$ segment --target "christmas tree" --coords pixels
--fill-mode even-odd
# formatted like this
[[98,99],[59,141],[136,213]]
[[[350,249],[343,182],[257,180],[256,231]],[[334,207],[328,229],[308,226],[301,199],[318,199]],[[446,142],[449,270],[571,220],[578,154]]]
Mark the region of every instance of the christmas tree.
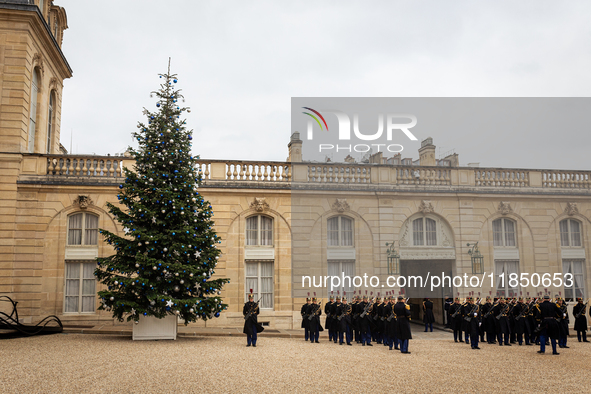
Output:
[[124,226],[125,237],[100,229],[106,241],[114,247],[116,254],[105,258],[97,258],[96,278],[108,288],[98,293],[102,303],[98,310],[111,310],[114,318],[138,321],[141,316],[152,316],[162,318],[169,314],[179,315],[186,323],[219,317],[221,311],[227,308],[220,296],[222,287],[229,279],[211,279],[221,251],[215,245],[222,242],[213,229],[212,206],[200,195],[201,170],[196,170],[197,157],[191,157],[192,136],[181,115],[190,108],[181,107],[179,101],[184,99],[176,88],[177,76],[170,74],[170,66],[168,72],[159,76],[164,80],[159,90],[151,94],[157,98],[155,113],[144,108],[148,124],[138,123],[139,132],[132,133],[140,145],[137,150],[129,148],[135,160],[134,170],[125,169],[126,183],[119,185],[118,203],[124,208],[108,203],[109,212]]

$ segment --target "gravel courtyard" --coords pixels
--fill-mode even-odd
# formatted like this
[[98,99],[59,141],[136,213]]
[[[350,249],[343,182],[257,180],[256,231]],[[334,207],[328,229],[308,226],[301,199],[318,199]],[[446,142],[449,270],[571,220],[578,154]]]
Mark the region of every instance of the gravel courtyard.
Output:
[[482,350],[472,350],[469,345],[454,342],[449,339],[450,334],[442,332],[426,333],[418,332],[410,344],[411,355],[405,355],[380,345],[369,347],[335,345],[322,336],[320,344],[311,344],[303,340],[265,337],[260,338],[256,348],[245,348],[245,339],[236,337],[211,337],[181,338],[176,341],[134,342],[128,337],[80,334],[61,334],[29,338],[8,339],[0,341],[0,392],[7,393],[164,393],[174,392],[199,393],[358,392],[485,392],[588,392],[591,373],[591,345],[570,340],[571,349],[562,349],[559,356],[536,354],[537,347],[504,347],[482,344]]

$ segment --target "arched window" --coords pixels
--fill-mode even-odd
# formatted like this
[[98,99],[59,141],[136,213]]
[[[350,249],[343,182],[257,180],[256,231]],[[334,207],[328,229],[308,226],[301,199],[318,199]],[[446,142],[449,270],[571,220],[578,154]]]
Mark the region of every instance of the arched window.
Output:
[[516,241],[515,230],[516,226],[514,221],[506,218],[499,218],[501,219],[494,220],[492,224],[493,230],[493,247],[516,247]]
[[582,247],[581,236],[581,226],[579,221],[572,219],[564,219],[559,223],[560,231],[561,247]]
[[68,230],[67,245],[71,246],[74,245],[97,245],[98,235],[98,216],[83,212],[85,213],[78,213],[68,216]]
[[51,146],[53,127],[54,109],[55,101],[54,97],[56,93],[52,91],[50,94],[48,110],[48,119],[47,138],[47,142],[46,153],[50,154],[51,152]]
[[30,105],[29,118],[28,153],[34,153],[35,141],[36,126],[37,108],[37,100],[39,89],[38,90],[39,82],[39,74],[36,68],[33,71],[31,86]]
[[436,221],[430,218],[418,218],[413,221],[413,245],[416,246],[437,246],[437,230]]
[[327,240],[328,246],[336,246],[353,247],[353,220],[344,216],[337,216],[332,218],[328,219],[327,224]]
[[267,216],[261,215],[255,215],[257,216],[252,216],[246,219],[246,246],[273,246],[273,219]]

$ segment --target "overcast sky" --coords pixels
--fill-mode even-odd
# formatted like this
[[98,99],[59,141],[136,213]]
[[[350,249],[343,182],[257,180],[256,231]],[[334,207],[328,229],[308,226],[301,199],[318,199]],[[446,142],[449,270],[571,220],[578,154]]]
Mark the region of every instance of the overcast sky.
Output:
[[[54,0],[67,11],[69,29],[64,32],[63,50],[75,74],[64,85],[61,131],[61,142],[70,150],[70,135],[73,131],[73,153],[122,153],[132,142],[131,133],[142,118],[142,108],[156,109],[149,95],[161,83],[156,74],[165,72],[169,56],[189,108],[187,126],[195,131],[194,153],[204,158],[285,161],[290,130],[290,97],[589,97],[591,87],[591,2],[587,1],[391,1],[206,1],[104,0],[98,1]],[[540,135],[528,129],[516,141],[513,134],[479,135],[451,143],[444,132],[430,132],[436,145],[445,150],[455,149],[461,164],[476,162],[489,166],[532,168],[591,169],[588,158],[591,145],[591,130],[588,123],[579,130],[559,130],[553,135]],[[418,157],[416,151],[404,156]]]

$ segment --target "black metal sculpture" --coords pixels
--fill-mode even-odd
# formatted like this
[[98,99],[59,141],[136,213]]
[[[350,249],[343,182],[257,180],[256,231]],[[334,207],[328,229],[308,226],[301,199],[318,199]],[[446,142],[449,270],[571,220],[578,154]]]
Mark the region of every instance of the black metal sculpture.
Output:
[[16,308],[18,302],[14,301],[8,296],[0,296],[0,302],[7,302],[11,304],[12,308],[10,315],[0,311],[0,330],[7,330],[5,331],[0,331],[0,338],[41,335],[59,333],[63,332],[63,325],[59,318],[53,315],[48,316],[35,325],[25,325],[19,322],[17,307]]

